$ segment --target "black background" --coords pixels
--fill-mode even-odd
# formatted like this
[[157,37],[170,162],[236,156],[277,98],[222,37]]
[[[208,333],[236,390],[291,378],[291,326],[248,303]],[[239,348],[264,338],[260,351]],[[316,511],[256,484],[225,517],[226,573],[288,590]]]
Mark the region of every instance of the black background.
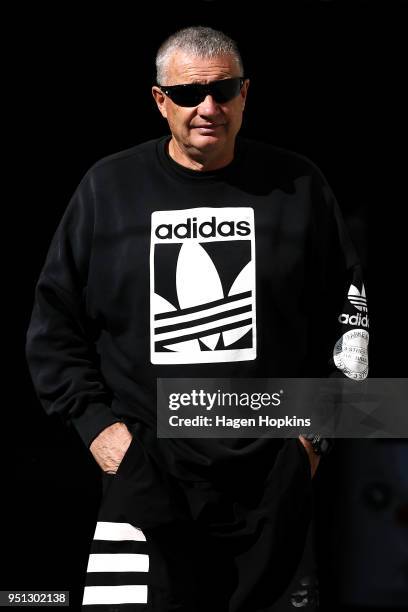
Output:
[[[167,126],[155,106],[149,89],[155,78],[154,57],[158,45],[174,30],[191,25],[208,25],[222,30],[238,41],[247,75],[251,80],[242,133],[306,155],[319,166],[330,183],[343,211],[366,270],[370,318],[371,376],[396,377],[406,376],[404,302],[406,235],[405,229],[407,144],[406,106],[407,6],[405,2],[238,2],[207,1],[142,4],[95,7],[89,15],[68,3],[57,9],[27,8],[15,17],[8,57],[12,68],[13,117],[3,115],[3,127],[12,129],[14,151],[8,155],[13,165],[4,182],[12,188],[5,207],[12,220],[3,228],[5,305],[10,309],[5,318],[5,338],[10,338],[3,384],[3,422],[12,417],[3,430],[4,451],[2,471],[8,496],[3,508],[5,532],[2,544],[7,567],[1,578],[1,589],[70,589],[73,609],[79,609],[82,582],[99,503],[99,469],[76,435],[45,415],[34,393],[25,363],[24,342],[32,305],[34,287],[53,233],[73,192],[88,167],[102,157],[167,132]],[[332,600],[331,610],[341,603]]]

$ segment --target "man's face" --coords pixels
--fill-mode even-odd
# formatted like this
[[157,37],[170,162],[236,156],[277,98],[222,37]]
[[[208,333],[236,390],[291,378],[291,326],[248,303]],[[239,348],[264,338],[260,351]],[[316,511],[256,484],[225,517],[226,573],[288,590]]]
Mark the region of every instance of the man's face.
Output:
[[[176,104],[157,87],[152,87],[152,92],[161,113],[167,120],[173,137],[181,148],[186,149],[193,154],[199,152],[205,153],[216,152],[232,148],[237,134],[241,126],[249,80],[246,80],[238,96],[225,103],[216,103],[210,94],[199,104],[194,107],[183,107]],[[174,85],[192,83],[207,83],[217,80],[241,76],[239,68],[232,56],[225,55],[214,58],[202,58],[190,55],[181,51],[176,51],[169,60],[165,85]]]

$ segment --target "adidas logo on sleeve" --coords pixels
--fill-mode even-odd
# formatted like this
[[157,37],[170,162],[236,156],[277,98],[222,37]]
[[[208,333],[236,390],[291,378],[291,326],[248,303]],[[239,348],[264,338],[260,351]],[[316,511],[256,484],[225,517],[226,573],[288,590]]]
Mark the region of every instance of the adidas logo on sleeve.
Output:
[[365,328],[369,328],[369,321],[367,313],[367,303],[364,285],[362,285],[361,292],[355,285],[351,284],[348,293],[348,300],[357,311],[352,314],[346,313],[342,313],[338,318],[339,322],[345,325],[352,326],[354,329],[347,331],[339,338],[334,347],[333,352],[333,357],[336,367],[348,377],[357,381],[362,381],[368,376],[368,353],[369,333]]
[[366,294],[364,284],[362,286],[361,293],[355,285],[351,284],[348,293],[348,301],[360,312],[352,314],[347,313],[343,313],[339,315],[338,319],[341,324],[357,327],[362,327],[369,328],[369,319],[367,314],[367,305]]
[[339,322],[343,324],[358,327],[369,327],[369,320],[367,315],[361,316],[360,313],[352,315],[347,314],[343,312],[339,317]]

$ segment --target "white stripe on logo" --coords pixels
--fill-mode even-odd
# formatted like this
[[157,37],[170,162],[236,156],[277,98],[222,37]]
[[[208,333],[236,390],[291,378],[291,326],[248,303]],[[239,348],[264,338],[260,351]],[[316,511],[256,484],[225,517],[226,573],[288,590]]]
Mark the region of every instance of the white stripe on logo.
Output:
[[86,586],[84,589],[83,605],[112,604],[141,603],[147,603],[147,585],[120,585],[116,586]]
[[350,300],[353,299],[353,300],[366,302],[367,301],[365,297],[355,296],[357,295],[352,294],[348,294],[348,296]]
[[249,297],[238,300],[201,310],[197,312],[190,313],[185,315],[175,316],[164,319],[155,320],[154,324],[155,328],[162,327],[169,325],[173,325],[196,320],[223,312],[252,304],[253,298]]
[[146,538],[141,529],[135,527],[129,523],[119,522],[106,522],[98,521],[96,527],[93,540],[103,540],[118,541],[122,540],[141,541],[146,541]]
[[165,340],[169,339],[174,338],[188,334],[192,334],[202,332],[216,328],[223,325],[235,323],[244,320],[248,319],[252,316],[252,312],[249,311],[235,316],[225,317],[209,323],[193,326],[191,327],[154,335],[154,339],[156,342],[160,340]]
[[87,572],[149,572],[149,555],[145,554],[129,553],[126,554],[122,553],[107,554],[97,553],[93,553],[89,555]]

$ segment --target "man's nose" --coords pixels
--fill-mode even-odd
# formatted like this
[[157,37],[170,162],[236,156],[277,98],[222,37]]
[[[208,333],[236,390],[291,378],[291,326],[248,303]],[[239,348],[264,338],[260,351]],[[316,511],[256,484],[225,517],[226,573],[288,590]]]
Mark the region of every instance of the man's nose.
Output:
[[198,112],[202,115],[215,114],[219,112],[219,108],[218,104],[210,94],[208,94],[205,98],[198,106]]

